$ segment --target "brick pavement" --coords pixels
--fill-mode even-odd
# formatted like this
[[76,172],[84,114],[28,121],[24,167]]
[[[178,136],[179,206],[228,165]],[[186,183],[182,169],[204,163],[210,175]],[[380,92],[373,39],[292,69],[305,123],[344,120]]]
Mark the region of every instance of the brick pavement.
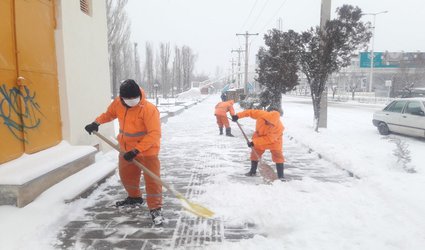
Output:
[[[179,204],[179,200],[166,191],[164,195],[164,215],[167,221],[162,228],[153,228],[147,207],[127,210],[120,210],[113,207],[115,201],[125,198],[126,194],[121,185],[117,174],[109,179],[110,184],[96,197],[89,197],[96,200],[95,205],[86,208],[84,213],[61,229],[55,247],[61,249],[201,249],[210,244],[215,244],[225,241],[238,241],[242,239],[252,238],[258,231],[255,225],[249,223],[237,226],[227,224],[220,218],[209,220],[196,217],[184,211]],[[226,171],[230,166],[238,170],[229,174],[230,178],[251,185],[261,184],[262,180],[258,177],[248,178],[242,174],[249,170],[248,150],[239,131],[232,130],[237,138],[204,136],[218,134],[215,119],[211,114],[205,112],[212,110],[216,102],[213,96],[179,115],[183,119],[171,118],[163,127],[163,135],[161,153],[162,179],[168,183],[190,200],[195,199],[203,191],[201,186],[209,181],[209,175]],[[323,159],[306,147],[297,143],[292,137],[285,136],[284,148],[287,161],[285,165],[286,176],[291,179],[301,179],[306,176],[322,181],[347,181],[351,178],[348,173]],[[271,163],[269,154],[265,154],[265,161]],[[212,167],[215,171],[211,172]]]

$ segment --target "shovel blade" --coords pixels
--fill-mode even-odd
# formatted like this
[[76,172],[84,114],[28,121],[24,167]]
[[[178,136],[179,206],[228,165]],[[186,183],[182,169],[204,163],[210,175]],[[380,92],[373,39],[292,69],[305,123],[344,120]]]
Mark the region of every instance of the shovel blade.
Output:
[[263,179],[267,182],[272,182],[276,180],[277,180],[277,176],[275,172],[274,171],[271,166],[265,163],[261,163],[259,167],[259,172]]
[[180,195],[176,197],[182,201],[182,205],[187,211],[192,213],[195,215],[205,218],[211,218],[214,214],[214,212],[213,212],[207,208],[195,203],[191,202],[182,196]]
[[202,206],[201,205],[190,202],[189,205],[190,206],[184,206],[185,209],[190,212],[198,216],[205,218],[211,218],[214,214],[214,212],[213,212],[207,208]]

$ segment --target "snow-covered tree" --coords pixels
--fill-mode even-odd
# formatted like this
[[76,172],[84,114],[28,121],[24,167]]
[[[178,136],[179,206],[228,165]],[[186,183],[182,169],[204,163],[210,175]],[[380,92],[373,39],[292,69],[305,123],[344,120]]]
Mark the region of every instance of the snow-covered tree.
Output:
[[260,101],[263,107],[270,109],[278,110],[282,115],[281,102],[282,94],[292,90],[299,84],[299,79],[298,75],[299,67],[298,61],[299,49],[299,35],[295,32],[291,30],[286,33],[276,29],[272,29],[264,37],[266,48],[262,47],[257,54],[259,65],[257,69],[258,76],[256,80],[260,83],[263,89],[262,93],[260,95]]
[[370,28],[370,24],[360,21],[362,16],[362,12],[360,8],[349,5],[344,5],[336,10],[338,18],[328,21],[323,30],[318,27],[312,28],[301,34],[301,49],[300,58],[301,70],[305,75],[311,90],[311,95],[313,103],[315,126],[315,131],[318,131],[318,126],[320,115],[320,103],[323,91],[325,90],[327,80],[330,75],[349,65],[351,56],[355,50],[365,47],[371,36]]

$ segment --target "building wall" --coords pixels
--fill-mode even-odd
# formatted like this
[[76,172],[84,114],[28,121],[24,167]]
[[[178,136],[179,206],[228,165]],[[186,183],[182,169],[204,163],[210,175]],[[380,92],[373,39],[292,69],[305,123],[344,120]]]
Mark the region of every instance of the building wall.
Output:
[[[55,36],[57,56],[62,128],[63,139],[68,141],[74,145],[78,145],[97,144],[98,140],[93,136],[89,136],[83,127],[94,120],[96,116],[105,111],[111,101],[110,80],[108,61],[107,35],[106,5],[105,1],[94,0],[90,2],[91,12],[89,16],[80,10],[80,1],[76,0],[56,0],[56,7],[57,27]],[[110,124],[101,126],[101,132],[108,136],[113,135],[113,126],[111,122]]]

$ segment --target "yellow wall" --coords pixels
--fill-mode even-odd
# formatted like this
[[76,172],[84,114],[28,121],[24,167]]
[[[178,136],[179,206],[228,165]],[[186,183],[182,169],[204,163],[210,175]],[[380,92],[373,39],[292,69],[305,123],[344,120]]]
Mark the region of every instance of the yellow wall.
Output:
[[54,3],[50,0],[0,0],[0,49],[0,163],[19,157],[23,153],[33,153],[55,145],[61,141],[61,128],[55,48],[54,37],[55,22],[54,15]]

